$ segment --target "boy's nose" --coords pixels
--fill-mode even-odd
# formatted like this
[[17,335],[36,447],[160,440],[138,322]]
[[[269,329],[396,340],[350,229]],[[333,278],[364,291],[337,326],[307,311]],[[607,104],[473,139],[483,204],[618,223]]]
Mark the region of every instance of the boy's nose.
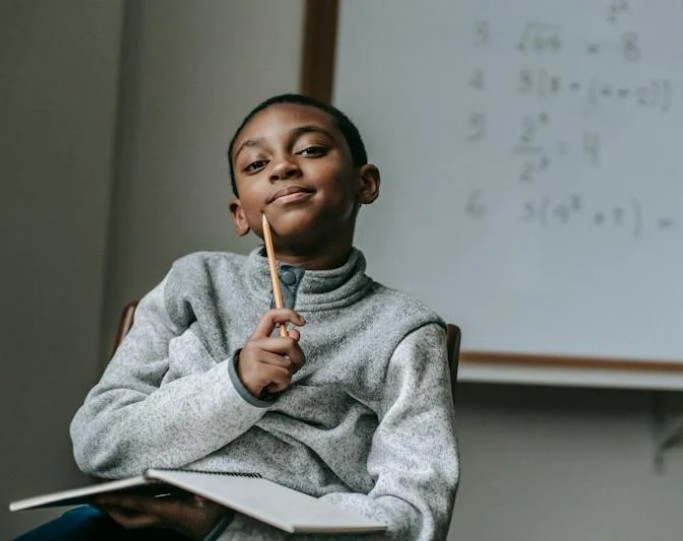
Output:
[[300,173],[300,169],[298,165],[294,162],[287,159],[283,159],[274,165],[271,171],[270,180],[272,181],[283,180],[295,177]]

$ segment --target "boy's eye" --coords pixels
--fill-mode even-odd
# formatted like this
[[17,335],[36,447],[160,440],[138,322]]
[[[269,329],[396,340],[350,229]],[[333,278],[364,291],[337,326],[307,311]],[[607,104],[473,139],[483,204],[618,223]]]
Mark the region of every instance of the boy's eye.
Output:
[[317,145],[313,145],[305,148],[297,152],[297,154],[307,156],[320,156],[324,155],[327,151],[325,147]]
[[247,164],[243,169],[243,171],[248,173],[250,172],[254,172],[264,167],[267,161],[263,160],[257,160]]

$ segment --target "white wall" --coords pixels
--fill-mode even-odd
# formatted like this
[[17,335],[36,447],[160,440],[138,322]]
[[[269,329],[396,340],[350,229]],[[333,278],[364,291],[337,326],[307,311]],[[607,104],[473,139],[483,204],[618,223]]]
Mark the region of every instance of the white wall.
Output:
[[122,2],[110,0],[33,0],[29,2],[5,0],[0,2],[0,225],[3,252],[0,256],[0,418],[2,445],[0,449],[0,538],[6,539],[48,513],[8,514],[8,501],[38,491],[66,486],[83,481],[73,465],[67,423],[96,376],[99,339],[111,175]]

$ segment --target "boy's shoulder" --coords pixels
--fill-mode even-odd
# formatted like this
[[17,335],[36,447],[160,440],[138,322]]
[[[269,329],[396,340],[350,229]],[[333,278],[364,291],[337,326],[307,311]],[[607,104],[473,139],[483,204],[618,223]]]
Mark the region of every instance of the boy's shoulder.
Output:
[[197,251],[183,256],[175,260],[172,265],[171,271],[177,273],[212,273],[218,270],[224,270],[227,268],[242,267],[248,256],[237,253],[221,251]]
[[180,297],[191,296],[217,281],[223,281],[227,277],[235,278],[241,274],[248,256],[238,253],[218,251],[197,251],[183,256],[175,260],[172,264],[166,280],[166,292]]
[[232,262],[239,263],[243,263],[248,256],[244,254],[225,251],[196,251],[182,256],[175,260],[174,265],[202,265],[223,264]]
[[163,296],[166,309],[181,327],[193,318],[196,311],[211,311],[216,299],[214,298],[220,289],[220,295],[225,295],[227,291],[241,290],[239,283],[247,256],[238,253],[215,251],[199,251],[182,256],[173,262],[164,282]]
[[417,319],[426,322],[432,322],[437,323],[445,328],[445,322],[437,312],[425,303],[408,293],[404,291],[384,285],[378,282],[374,281],[374,287],[369,299],[372,304],[376,306],[377,311],[397,320],[406,319]]

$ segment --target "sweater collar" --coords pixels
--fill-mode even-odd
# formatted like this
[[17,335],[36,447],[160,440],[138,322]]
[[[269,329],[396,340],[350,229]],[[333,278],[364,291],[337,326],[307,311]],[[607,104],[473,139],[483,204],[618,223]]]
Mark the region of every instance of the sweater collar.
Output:
[[[332,309],[351,304],[364,295],[367,289],[373,282],[365,273],[366,261],[361,251],[352,247],[349,257],[344,265],[334,269],[326,270],[304,270],[296,295],[296,310],[315,309]],[[255,249],[248,255],[245,266],[245,279],[253,295],[264,300],[272,299],[272,287],[270,278],[268,261],[263,246]],[[278,263],[278,272],[293,267],[282,263]]]

